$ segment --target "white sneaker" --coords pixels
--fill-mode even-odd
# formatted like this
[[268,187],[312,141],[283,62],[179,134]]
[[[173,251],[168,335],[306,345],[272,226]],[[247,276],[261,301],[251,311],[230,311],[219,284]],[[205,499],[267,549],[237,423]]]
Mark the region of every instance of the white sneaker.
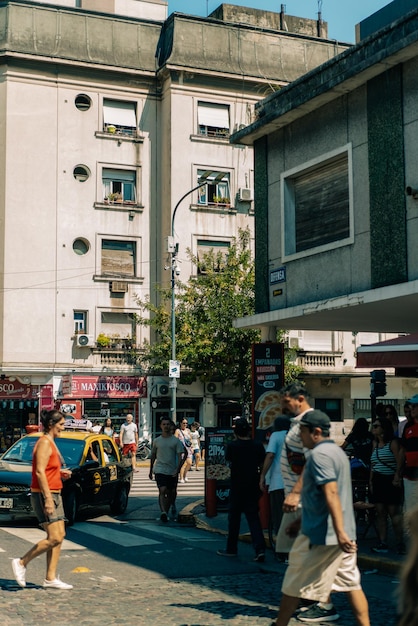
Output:
[[22,565],[20,563],[20,558],[17,558],[12,560],[12,567],[14,576],[16,581],[20,587],[25,587],[26,585],[26,568]]
[[179,483],[184,484],[185,482],[185,480],[184,479],[180,479],[179,482]]
[[62,581],[61,581],[59,577],[57,577],[57,578],[51,581],[45,579],[43,583],[43,587],[46,588],[51,588],[64,590],[68,590],[73,589],[73,586]]
[[186,477],[184,480],[184,482],[188,482],[188,478]]

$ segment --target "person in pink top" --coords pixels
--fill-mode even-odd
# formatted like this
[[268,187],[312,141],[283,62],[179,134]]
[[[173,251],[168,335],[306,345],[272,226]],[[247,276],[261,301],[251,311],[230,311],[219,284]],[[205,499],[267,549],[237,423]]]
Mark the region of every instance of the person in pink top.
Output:
[[65,535],[65,517],[61,495],[62,481],[70,477],[72,471],[62,468],[63,460],[55,443],[55,439],[64,430],[65,416],[60,411],[42,411],[41,420],[44,432],[35,445],[33,453],[31,493],[31,503],[40,525],[47,532],[47,537],[36,544],[21,558],[12,559],[12,567],[15,579],[19,586],[26,587],[26,568],[30,561],[46,552],[47,569],[43,587],[65,590],[72,589],[72,585],[63,582],[57,575],[57,569],[61,548]]

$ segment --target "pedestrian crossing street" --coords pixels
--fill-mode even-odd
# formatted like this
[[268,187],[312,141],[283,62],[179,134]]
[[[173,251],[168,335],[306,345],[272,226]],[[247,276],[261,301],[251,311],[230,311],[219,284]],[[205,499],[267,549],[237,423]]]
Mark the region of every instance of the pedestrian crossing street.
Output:
[[[166,537],[176,538],[189,542],[198,540],[195,529],[188,529],[184,526],[180,529],[170,524],[166,526],[159,524],[157,515],[155,522],[135,520],[123,521],[109,515],[104,515],[83,521],[77,521],[74,526],[67,529],[67,534],[61,549],[70,556],[76,556],[80,551],[89,550],[89,544],[91,540],[102,539],[124,548],[142,547],[148,546],[150,550],[158,550]],[[158,490],[155,480],[151,481],[149,477],[149,466],[140,466],[133,476],[133,483],[130,493],[130,498],[144,498],[148,497],[154,499],[155,508],[158,509]],[[178,485],[178,508],[182,507],[181,499],[184,495],[186,503],[188,498],[204,498],[204,467],[199,471],[189,471],[187,483]],[[4,532],[30,544],[34,544],[46,537],[44,531],[36,527],[16,526],[7,525],[0,528],[0,532]],[[6,551],[2,546],[0,533],[0,553]]]
[[[133,474],[133,483],[130,492],[130,497],[153,496],[158,496],[158,489],[155,480],[149,480],[149,465],[138,467],[139,471]],[[178,488],[177,490],[178,496],[190,496],[204,498],[204,466],[198,471],[192,470],[188,472],[187,477],[188,481],[183,484],[178,483]]]
[[[202,543],[202,538],[194,528],[188,528],[184,526],[180,528],[172,525],[163,526],[157,521],[153,522],[131,521],[121,521],[107,515],[103,515],[84,522],[76,522],[74,526],[68,529],[61,550],[74,556],[81,551],[89,550],[90,540],[102,540],[107,543],[113,543],[120,548],[148,547],[158,549],[166,539],[177,539],[187,543],[195,541]],[[45,538],[45,532],[35,527],[6,526],[0,528],[0,532],[4,532],[30,544],[34,544]],[[0,540],[0,552],[7,552],[1,546]],[[207,540],[212,539],[208,536]]]

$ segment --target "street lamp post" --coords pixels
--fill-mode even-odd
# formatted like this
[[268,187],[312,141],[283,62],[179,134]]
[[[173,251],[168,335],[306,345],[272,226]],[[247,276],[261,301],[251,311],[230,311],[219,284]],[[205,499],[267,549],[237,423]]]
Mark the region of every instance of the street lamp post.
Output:
[[213,172],[207,172],[205,178],[200,178],[198,184],[183,195],[177,203],[173,211],[171,223],[171,237],[168,246],[168,250],[171,255],[171,359],[169,371],[170,403],[170,417],[176,423],[176,402],[177,380],[180,375],[180,368],[176,361],[176,327],[175,304],[175,280],[179,272],[177,264],[177,256],[179,247],[179,243],[174,243],[174,226],[176,213],[180,205],[185,198],[208,183],[207,177]]

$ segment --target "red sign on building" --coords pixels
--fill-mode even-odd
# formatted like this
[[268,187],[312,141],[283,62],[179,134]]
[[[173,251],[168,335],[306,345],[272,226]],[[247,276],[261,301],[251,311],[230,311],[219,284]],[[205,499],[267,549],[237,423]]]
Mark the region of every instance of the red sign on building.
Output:
[[62,377],[62,398],[143,398],[147,397],[146,377],[110,376],[78,376],[69,375]]

